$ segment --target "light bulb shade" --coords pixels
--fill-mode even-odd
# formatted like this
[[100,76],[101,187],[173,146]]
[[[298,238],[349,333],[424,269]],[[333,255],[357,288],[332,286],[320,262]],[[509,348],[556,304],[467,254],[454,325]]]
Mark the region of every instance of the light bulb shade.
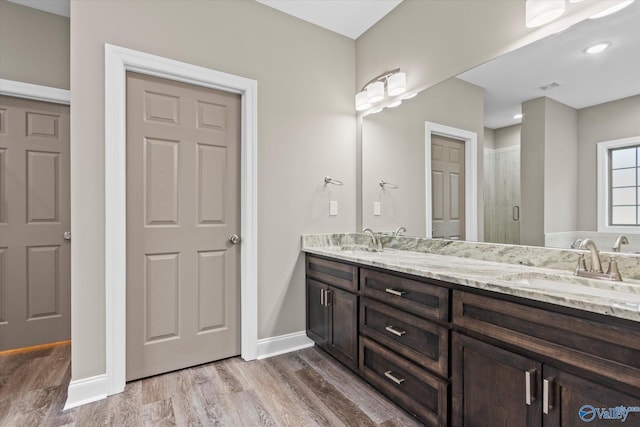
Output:
[[368,97],[368,103],[375,103],[380,101],[384,99],[384,82],[378,81],[367,86],[366,90]]
[[563,14],[566,8],[565,0],[526,0],[526,27],[531,28],[542,26],[554,20]]
[[368,95],[366,91],[363,91],[356,94],[355,99],[355,105],[356,111],[362,111],[367,109],[371,107],[371,105],[368,100]]
[[389,96],[396,96],[401,94],[406,91],[406,73],[400,72],[392,75],[387,79],[387,89]]

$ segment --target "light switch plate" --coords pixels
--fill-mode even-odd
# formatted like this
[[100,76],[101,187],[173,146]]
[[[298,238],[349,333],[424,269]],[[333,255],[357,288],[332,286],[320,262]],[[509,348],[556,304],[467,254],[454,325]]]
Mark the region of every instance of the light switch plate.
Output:
[[373,205],[373,214],[376,216],[380,216],[381,214],[381,203],[379,202],[374,202]]
[[329,215],[332,216],[337,216],[338,214],[338,201],[330,201],[330,210]]

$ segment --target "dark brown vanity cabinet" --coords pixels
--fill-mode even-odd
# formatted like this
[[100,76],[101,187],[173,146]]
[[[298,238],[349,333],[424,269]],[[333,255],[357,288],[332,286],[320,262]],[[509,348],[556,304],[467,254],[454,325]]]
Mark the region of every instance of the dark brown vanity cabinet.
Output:
[[609,426],[626,419],[623,425],[640,426],[640,324],[609,316],[475,290],[427,278],[409,276],[307,255],[307,334],[318,344],[428,426],[479,427],[512,427]]
[[341,362],[352,369],[357,370],[358,361],[357,326],[358,300],[357,292],[358,286],[358,269],[354,266],[314,257],[306,256],[306,311],[307,335],[319,345]]
[[[615,322],[612,318],[598,321],[465,292],[454,291],[453,300],[453,318],[459,332],[454,332],[452,342],[452,426],[558,426],[611,425],[611,419],[604,418],[620,414],[620,407],[640,409],[640,342],[640,331],[634,325]],[[640,412],[631,412],[626,415],[629,425],[640,425]]]

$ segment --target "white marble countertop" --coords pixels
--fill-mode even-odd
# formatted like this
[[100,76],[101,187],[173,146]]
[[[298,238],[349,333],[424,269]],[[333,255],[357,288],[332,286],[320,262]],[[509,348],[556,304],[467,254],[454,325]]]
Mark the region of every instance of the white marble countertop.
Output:
[[304,252],[402,273],[439,280],[473,288],[487,290],[529,299],[583,310],[640,322],[640,280],[628,280],[617,282],[576,277],[569,272],[545,268],[518,265],[467,258],[402,250],[388,249],[378,252],[369,252],[358,246],[354,246],[355,250],[345,250],[339,246],[303,246]]

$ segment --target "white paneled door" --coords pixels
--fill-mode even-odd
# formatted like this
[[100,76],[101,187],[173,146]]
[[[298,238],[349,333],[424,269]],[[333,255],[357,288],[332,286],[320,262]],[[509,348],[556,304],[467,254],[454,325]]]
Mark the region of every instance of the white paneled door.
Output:
[[69,107],[61,105],[4,96],[0,96],[0,351],[70,339],[70,241],[64,237],[70,226],[69,125]]
[[240,354],[240,248],[237,239],[229,239],[240,231],[240,134],[241,100],[239,95],[128,72],[127,79],[127,337],[126,379],[132,380]]

